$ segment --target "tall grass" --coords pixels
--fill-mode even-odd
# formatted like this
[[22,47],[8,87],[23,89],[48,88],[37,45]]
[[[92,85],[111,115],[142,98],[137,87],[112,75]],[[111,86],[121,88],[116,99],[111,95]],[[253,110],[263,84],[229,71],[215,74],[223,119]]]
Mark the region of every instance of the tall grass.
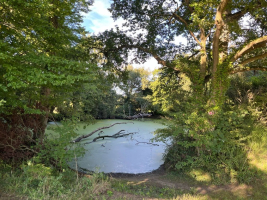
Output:
[[68,169],[63,172],[59,173],[53,172],[53,170],[41,164],[33,164],[29,163],[26,165],[22,165],[20,168],[13,171],[8,165],[1,164],[1,168],[0,173],[1,179],[0,186],[3,192],[8,193],[14,193],[19,196],[24,196],[30,199],[50,199],[48,200],[59,199],[69,200],[76,199],[96,199],[98,195],[106,194],[110,187],[110,183],[107,177],[100,173],[96,173],[88,177],[80,177],[77,179],[76,173]]

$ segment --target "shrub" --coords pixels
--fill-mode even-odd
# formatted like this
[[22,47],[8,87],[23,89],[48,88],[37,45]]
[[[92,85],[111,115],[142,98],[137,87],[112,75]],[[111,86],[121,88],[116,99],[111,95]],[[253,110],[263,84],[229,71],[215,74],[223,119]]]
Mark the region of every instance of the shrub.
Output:
[[57,169],[62,170],[68,167],[67,163],[75,158],[82,156],[85,152],[85,150],[82,145],[83,144],[70,142],[79,135],[75,131],[77,127],[77,122],[68,120],[70,121],[62,121],[60,125],[53,125],[48,128],[50,130],[43,142],[38,144],[37,148],[39,151],[38,155],[35,157],[34,161],[37,163],[43,163],[48,166],[52,164]]
[[237,180],[241,182],[249,182],[251,176],[256,173],[250,168],[247,157],[247,153],[249,148],[248,143],[255,139],[252,138],[255,127],[255,122],[251,112],[244,109],[237,109],[221,111],[205,111],[198,109],[202,112],[190,112],[176,113],[171,125],[165,129],[158,130],[157,139],[160,140],[166,140],[166,138],[171,138],[172,143],[167,150],[165,156],[165,165],[168,169],[180,171],[186,171],[194,169],[201,169],[210,173],[213,180],[223,180],[227,182]]

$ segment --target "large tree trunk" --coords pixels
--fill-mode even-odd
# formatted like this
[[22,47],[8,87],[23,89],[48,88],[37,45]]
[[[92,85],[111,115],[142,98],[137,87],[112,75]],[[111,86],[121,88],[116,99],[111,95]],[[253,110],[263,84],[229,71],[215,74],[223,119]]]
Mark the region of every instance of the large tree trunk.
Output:
[[[220,100],[223,96],[224,91],[224,85],[222,82],[222,78],[226,79],[226,77],[223,77],[223,73],[224,69],[220,69],[218,70],[219,67],[223,68],[225,67],[223,64],[223,59],[220,59],[220,56],[224,56],[225,52],[222,50],[221,52],[222,45],[225,43],[221,43],[222,35],[223,31],[226,26],[223,19],[223,14],[225,13],[226,5],[227,5],[229,0],[221,0],[221,2],[218,7],[215,19],[216,29],[213,38],[213,55],[212,76],[212,82],[211,89],[212,94],[210,104],[214,106],[218,104]],[[228,47],[228,42],[227,45]]]
[[[50,105],[49,100],[51,92],[51,90],[49,88],[45,87],[44,86],[41,90],[41,100],[42,98],[41,104],[41,108],[40,108],[44,113],[42,119],[41,117],[43,127],[47,127],[48,120],[50,112]],[[37,140],[35,139],[40,139],[42,141],[44,137],[45,129],[43,129],[42,132],[38,133],[37,134],[35,138],[33,139]]]
[[[43,120],[42,124],[43,122],[44,127],[47,127],[48,120],[50,112],[50,101],[49,103],[51,96],[51,90],[49,87],[45,86],[41,88],[41,100],[42,110],[44,113]],[[59,16],[54,15],[48,19],[49,23],[51,23],[55,30],[59,28],[58,17]],[[55,54],[55,52],[54,52],[49,49],[45,50],[52,56],[56,55]],[[44,136],[44,131],[38,135],[38,138],[42,140]],[[52,0],[52,4],[55,6],[58,0]],[[46,69],[44,70],[49,70],[46,64]]]

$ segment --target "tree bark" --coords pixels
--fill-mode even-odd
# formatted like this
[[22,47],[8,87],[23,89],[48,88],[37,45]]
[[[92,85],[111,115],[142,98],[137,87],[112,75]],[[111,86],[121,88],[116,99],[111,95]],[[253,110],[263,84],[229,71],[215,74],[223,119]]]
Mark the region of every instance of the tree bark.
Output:
[[[222,47],[223,43],[220,46],[221,39],[221,35],[223,31],[223,30],[226,26],[223,19],[223,14],[225,13],[226,5],[227,5],[229,0],[221,0],[221,2],[218,7],[217,10],[215,20],[216,29],[213,38],[213,56],[212,75],[212,85],[211,89],[212,94],[210,102],[212,106],[216,104],[216,93],[219,92],[219,96],[222,95],[223,91],[223,86],[219,79],[218,78],[217,70],[219,66],[222,62],[225,57],[225,51],[220,52],[220,47]],[[219,91],[215,90],[219,89]],[[221,55],[221,60],[220,58]]]
[[239,59],[242,56],[258,48],[267,47],[267,36],[262,36],[264,37],[258,38],[257,39],[252,41],[248,44],[235,54],[235,55],[231,60],[231,62],[236,62],[238,58]]
[[[200,29],[201,31],[200,37],[201,41],[201,48],[200,52],[201,50],[200,66],[200,80],[202,88],[203,88],[204,84],[205,84],[205,80],[207,67],[207,57],[206,46],[207,36],[205,34],[205,30],[202,28]],[[200,92],[203,93],[203,91]]]

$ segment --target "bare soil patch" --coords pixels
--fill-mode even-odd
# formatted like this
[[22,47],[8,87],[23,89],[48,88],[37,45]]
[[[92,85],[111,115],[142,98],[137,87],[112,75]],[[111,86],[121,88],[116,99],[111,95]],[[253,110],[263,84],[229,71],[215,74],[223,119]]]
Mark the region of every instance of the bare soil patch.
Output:
[[[195,195],[201,195],[214,196],[214,194],[223,192],[226,193],[236,194],[240,197],[247,197],[251,196],[252,187],[244,184],[240,185],[241,184],[216,185],[205,185],[205,183],[195,184],[197,183],[191,183],[181,178],[181,179],[178,178],[174,180],[170,179],[167,172],[164,169],[162,165],[159,169],[149,173],[133,175],[135,174],[110,174],[111,178],[116,180],[120,180],[127,181],[127,184],[137,185],[144,184],[149,186],[153,186],[161,188],[170,188],[184,191],[186,194],[186,191],[192,191],[193,189]],[[138,199],[138,197],[135,198]]]

